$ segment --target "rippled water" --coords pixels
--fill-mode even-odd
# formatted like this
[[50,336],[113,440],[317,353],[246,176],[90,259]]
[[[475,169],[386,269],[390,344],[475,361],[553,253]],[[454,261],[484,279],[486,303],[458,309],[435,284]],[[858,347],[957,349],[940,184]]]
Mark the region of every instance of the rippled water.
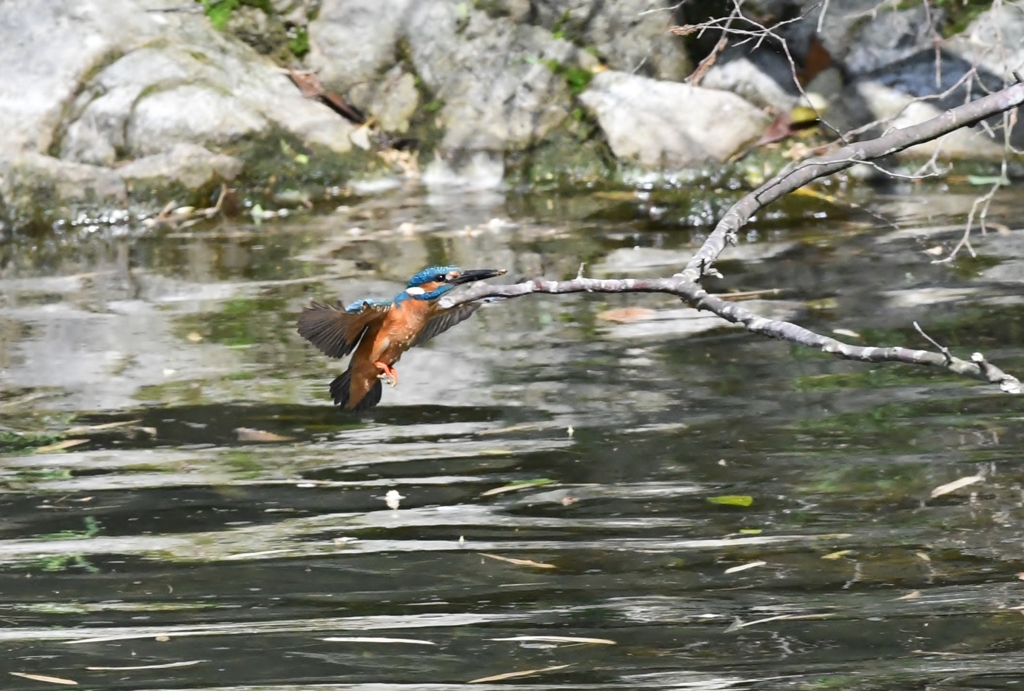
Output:
[[[570,277],[582,261],[593,275],[669,275],[708,230],[708,205],[675,192],[442,199],[396,192],[355,202],[332,215],[294,218],[277,224],[166,228],[137,237],[101,230],[19,240],[0,251],[0,449],[0,689],[27,691],[73,681],[88,689],[437,689],[505,687],[556,689],[841,689],[1014,688],[1024,677],[1022,400],[940,372],[849,363],[723,328],[662,296],[536,296],[494,305],[401,361],[401,383],[372,415],[347,416],[332,408],[325,387],[338,370],[293,333],[294,315],[313,298],[391,296],[414,271],[432,263],[507,267],[511,277]],[[1009,371],[1024,374],[1022,189],[1003,190],[988,216],[999,225],[976,242],[981,257],[935,266],[928,251],[953,246],[976,190],[937,187],[865,191],[844,203],[799,197],[764,215],[723,264],[717,291],[766,291],[756,309],[861,342],[925,347],[911,321],[964,357],[977,349]],[[609,309],[649,307],[641,321],[609,322]],[[938,485],[975,475],[974,483],[931,499]],[[384,502],[392,489],[404,497],[396,510]]]

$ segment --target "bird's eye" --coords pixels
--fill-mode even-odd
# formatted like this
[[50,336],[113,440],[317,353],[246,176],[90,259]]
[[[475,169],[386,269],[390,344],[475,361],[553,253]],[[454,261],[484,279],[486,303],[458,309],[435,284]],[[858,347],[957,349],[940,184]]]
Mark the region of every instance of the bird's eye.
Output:
[[435,276],[434,281],[437,282],[445,282],[447,278],[448,277],[444,274],[439,274]]

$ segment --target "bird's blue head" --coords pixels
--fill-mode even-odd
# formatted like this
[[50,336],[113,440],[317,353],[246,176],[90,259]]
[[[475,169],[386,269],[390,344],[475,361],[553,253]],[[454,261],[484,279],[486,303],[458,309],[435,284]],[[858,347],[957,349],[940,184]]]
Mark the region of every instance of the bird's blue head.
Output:
[[435,266],[423,270],[414,275],[407,284],[407,289],[397,297],[396,302],[400,302],[408,298],[431,301],[439,298],[458,285],[485,279],[504,274],[505,269],[488,269],[464,270],[456,266]]

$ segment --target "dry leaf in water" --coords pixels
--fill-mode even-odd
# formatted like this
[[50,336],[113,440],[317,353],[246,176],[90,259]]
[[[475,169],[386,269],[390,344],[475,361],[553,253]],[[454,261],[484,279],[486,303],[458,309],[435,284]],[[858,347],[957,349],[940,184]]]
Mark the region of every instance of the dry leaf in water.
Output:
[[78,682],[73,680],[56,677],[26,673],[16,672],[10,672],[11,675],[31,680],[56,684],[65,685],[78,685]]
[[541,478],[530,480],[513,482],[506,485],[488,490],[480,494],[480,497],[486,497],[537,487],[548,485],[558,485],[557,481],[549,478]]
[[99,666],[92,666],[86,667],[87,670],[94,671],[134,671],[145,670],[166,669],[193,666],[208,661],[204,660],[191,660],[161,664],[130,666],[115,667]]
[[655,310],[639,307],[627,307],[607,310],[597,314],[596,318],[617,323],[630,323],[652,318],[656,314]]
[[934,488],[931,492],[930,497],[935,498],[952,492],[964,487],[974,484],[983,480],[983,476],[979,475],[974,475],[961,478]]
[[505,557],[488,553],[478,553],[482,556],[519,566],[528,566],[537,568],[552,569],[556,568],[555,565],[529,560]]
[[36,448],[33,453],[40,454],[44,454],[56,451],[64,450],[70,448],[86,443],[88,439],[67,439],[60,442]]
[[66,435],[70,436],[114,429],[120,427],[138,424],[142,419],[135,419],[92,425],[76,426],[65,431]]
[[240,427],[235,430],[239,441],[248,442],[280,442],[293,441],[294,437],[285,436],[257,429]]
[[320,640],[327,642],[352,643],[372,643],[395,644],[406,644],[432,646],[438,645],[431,641],[419,639],[407,639],[399,638],[377,637],[328,637]]
[[523,642],[542,642],[586,644],[617,645],[615,641],[608,639],[583,637],[561,636],[526,635],[509,637],[493,638],[489,640],[496,641]]
[[729,568],[724,571],[724,574],[731,574],[755,568],[766,565],[765,561],[758,560],[753,562]]
[[513,672],[475,679],[468,682],[470,684],[485,683],[523,677],[546,672],[564,669],[571,665],[559,665],[556,666]]

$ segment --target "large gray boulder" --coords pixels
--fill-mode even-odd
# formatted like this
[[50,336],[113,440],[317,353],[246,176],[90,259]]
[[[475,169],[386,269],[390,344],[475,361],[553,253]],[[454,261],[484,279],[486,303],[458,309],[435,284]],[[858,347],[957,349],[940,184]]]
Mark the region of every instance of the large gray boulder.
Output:
[[963,59],[1003,81],[1010,82],[1015,81],[1014,71],[1024,71],[1024,0],[997,3],[977,17],[964,32],[948,41],[946,48]]
[[[939,116],[946,108],[955,104],[921,100],[903,90],[870,78],[862,78],[849,85],[824,113],[830,124],[844,132],[878,123],[864,132],[865,136],[879,136],[885,131],[913,126]],[[976,127],[959,129],[935,140],[906,149],[898,155],[904,158],[922,158],[936,155],[943,160],[992,160],[1000,158],[1003,152],[1001,137],[994,137],[991,130]]]
[[834,60],[838,60],[848,75],[864,75],[880,69],[934,46],[941,20],[941,10],[918,4],[901,10],[889,5],[881,5],[873,0],[842,0],[819,5],[819,9],[813,15],[824,13],[819,38]]
[[[596,65],[597,60],[568,41],[554,37],[550,30],[452,0],[325,0],[317,19],[310,26],[310,63],[325,85],[399,132],[405,131],[417,101],[408,88],[417,80],[436,108],[435,124],[445,132],[440,148],[446,152],[523,150],[541,139],[564,120],[571,109],[571,95],[562,71]],[[397,99],[393,96],[396,86],[404,95]]]
[[760,47],[741,46],[726,48],[705,75],[701,85],[707,88],[729,91],[742,97],[757,106],[772,109],[777,112],[786,112],[796,105],[800,95],[795,82],[794,72],[785,55],[768,44]]
[[711,162],[724,162],[759,137],[770,121],[767,115],[737,95],[728,92],[644,78],[619,72],[608,71],[597,75],[580,99],[596,118],[616,156],[644,168],[670,171],[690,168]]
[[[1001,3],[979,15],[963,33],[943,42],[939,52],[930,46],[853,79],[827,109],[826,118],[841,130],[867,127],[865,135],[876,135],[891,127],[907,127],[937,116],[948,109],[1001,88],[1014,79],[1013,71],[1024,69],[1024,1]],[[1002,117],[995,117],[986,124],[956,131],[938,140],[909,149],[900,155],[913,157],[930,156],[938,151],[940,157],[950,159],[998,159],[1004,155],[1004,143],[1001,131]],[[1024,124],[1018,120],[1011,133],[1011,144],[1017,147],[1024,145]]]
[[580,2],[576,0],[539,0],[531,4],[531,13],[527,15],[534,23],[561,34],[578,45],[589,46],[608,68],[664,80],[679,81],[690,73],[690,63],[681,37],[673,36],[668,30],[676,23],[673,9],[678,3],[661,0],[606,0],[602,2]]
[[566,127],[567,118],[577,104],[573,98],[602,66],[665,80],[680,80],[690,71],[682,40],[668,31],[675,21],[670,3],[660,0],[609,0],[598,3],[580,3],[573,0],[483,0],[471,3],[455,0],[324,0],[318,16],[310,25],[310,67],[316,71],[325,85],[371,115],[386,131],[405,133],[415,117],[441,132],[435,160],[427,165],[424,180],[430,184],[441,180],[478,186],[498,180],[507,153],[531,150]]
[[417,3],[412,0],[323,0],[317,18],[308,26],[310,51],[307,61],[311,68],[316,71],[322,82],[339,93],[346,94],[354,86],[372,84],[378,76],[397,63],[398,40],[405,34],[407,11]]
[[445,131],[442,147],[451,150],[490,150],[521,149],[539,141],[566,118],[571,108],[571,94],[565,81],[557,72],[558,66],[578,66],[578,50],[569,42],[555,38],[542,27],[509,23],[478,11],[468,13],[464,20],[460,20],[460,4],[443,0],[420,0],[411,11],[408,22],[417,29],[407,36],[411,60],[424,84],[444,105],[439,113],[440,123]]
[[38,216],[38,206],[46,205],[46,217],[67,217],[76,204],[123,204],[134,181],[147,180],[156,183],[161,179],[190,190],[239,175],[244,165],[227,151],[244,141],[286,133],[305,144],[340,154],[350,151],[353,126],[319,103],[304,98],[273,63],[215,30],[201,13],[183,12],[179,0],[154,0],[145,4],[131,0],[82,0],[71,4],[57,0],[7,0],[0,4],[0,130],[0,210],[13,224]]

